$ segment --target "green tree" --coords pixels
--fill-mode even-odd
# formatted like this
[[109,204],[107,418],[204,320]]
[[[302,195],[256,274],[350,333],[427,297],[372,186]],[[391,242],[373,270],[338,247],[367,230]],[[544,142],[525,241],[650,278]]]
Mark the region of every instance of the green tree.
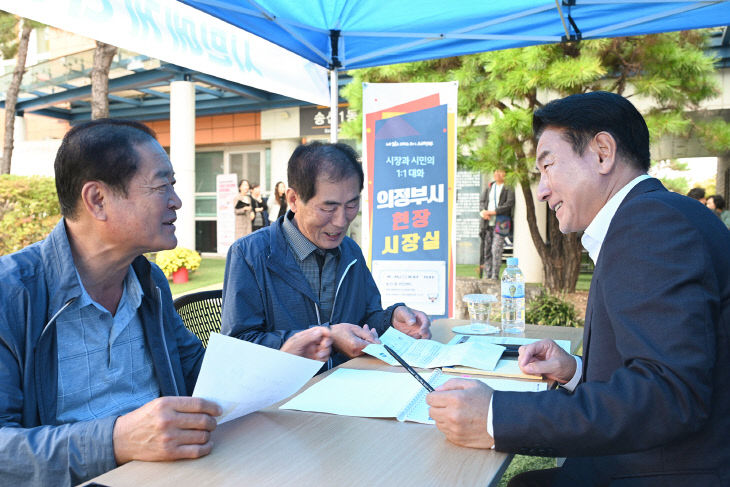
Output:
[[54,178],[35,176],[31,177],[11,175],[0,175],[0,255],[8,254],[23,248],[46,237],[57,223],[60,217],[60,208],[56,192]]
[[686,194],[690,187],[689,182],[683,172],[689,171],[688,165],[675,159],[668,160],[653,161],[653,167],[657,172],[657,176],[662,182],[666,188],[677,193]]
[[14,144],[15,109],[24,73],[30,35],[33,29],[41,24],[21,18],[6,12],[0,11],[0,53],[4,59],[17,58],[11,81],[5,94],[5,128],[2,160],[0,162],[0,174],[6,174],[10,173],[12,155]]
[[[580,242],[578,234],[561,234],[553,212],[549,212],[547,239],[540,235],[530,186],[538,177],[534,169],[535,149],[531,128],[532,113],[551,99],[596,90],[612,91],[632,99],[647,99],[652,108],[644,113],[653,141],[665,134],[682,137],[697,137],[711,150],[726,151],[730,141],[730,126],[721,119],[708,117],[690,117],[687,111],[699,110],[699,103],[718,94],[714,76],[713,59],[704,54],[707,32],[688,31],[642,36],[595,40],[538,46],[483,53],[467,56],[357,70],[352,72],[353,82],[342,90],[354,109],[362,111],[361,82],[415,82],[459,80],[459,164],[475,170],[492,171],[499,167],[506,168],[508,183],[520,187],[526,202],[527,222],[533,242],[542,260],[546,287],[552,291],[574,291],[580,268]],[[361,137],[361,119],[343,125],[343,137]]]

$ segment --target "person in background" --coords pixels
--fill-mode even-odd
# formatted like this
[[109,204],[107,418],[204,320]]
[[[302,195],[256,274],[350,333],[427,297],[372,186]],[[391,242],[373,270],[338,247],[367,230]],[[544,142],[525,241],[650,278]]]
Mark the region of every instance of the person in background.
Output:
[[[184,326],[174,307],[168,282],[162,271],[142,254],[176,247],[175,220],[182,203],[174,190],[175,176],[170,159],[149,128],[137,122],[102,119],[75,125],[63,138],[54,163],[56,187],[63,217],[46,239],[0,258],[0,486],[74,486],[132,460],[165,461],[206,456],[213,447],[210,437],[222,408],[203,398],[191,397],[205,353],[200,340]],[[281,347],[286,352],[326,361],[330,350],[329,330],[321,329],[294,336]]]
[[286,193],[287,188],[285,182],[279,181],[275,186],[273,195],[270,199],[269,204],[269,217],[272,222],[276,221],[285,214],[287,210]]
[[253,183],[251,191],[252,225],[252,232],[254,232],[269,225],[267,199],[261,195],[261,186],[257,183]]
[[235,238],[238,239],[251,233],[252,229],[252,212],[250,192],[250,184],[248,180],[242,179],[239,183],[239,192],[234,199],[235,225]]
[[482,194],[480,215],[482,219],[480,223],[481,248],[479,276],[481,279],[483,270],[487,279],[499,279],[499,274],[506,237],[510,233],[512,224],[512,215],[515,203],[515,194],[513,189],[505,185],[505,172],[502,168],[494,171],[494,180],[490,183]]
[[706,205],[711,210],[721,219],[728,229],[730,229],[730,211],[727,210],[725,206],[725,202],[724,198],[720,195],[716,194],[711,196],[707,198]]
[[696,187],[691,189],[688,191],[687,196],[700,202],[703,204],[707,203],[706,202],[705,193],[705,189],[700,187]]
[[582,359],[570,355],[550,339],[520,346],[518,363],[523,373],[539,375],[562,384],[557,389],[534,393],[494,391],[480,381],[453,379],[425,397],[437,427],[456,445],[530,455],[568,457],[562,467],[523,473],[510,479],[509,487],[562,486],[722,487],[730,485],[730,388],[730,232],[706,208],[684,196],[666,190],[660,181],[647,175],[650,163],[649,131],[643,117],[627,99],[610,92],[590,92],[552,101],[533,114],[533,132],[537,140],[535,164],[540,176],[537,194],[556,214],[561,233],[583,232],[582,241],[595,265],[586,314]]
[[430,320],[423,312],[412,309],[400,302],[382,309],[381,296],[359,246],[345,234],[358,213],[364,176],[357,152],[343,143],[329,144],[314,142],[295,149],[288,163],[287,214],[268,227],[234,243],[228,251],[223,287],[222,330],[225,334],[273,348],[280,348],[285,339],[300,330],[325,327],[330,329],[334,350],[330,366],[362,354],[362,349],[370,343],[378,343],[378,336],[391,326],[415,338],[430,338]]

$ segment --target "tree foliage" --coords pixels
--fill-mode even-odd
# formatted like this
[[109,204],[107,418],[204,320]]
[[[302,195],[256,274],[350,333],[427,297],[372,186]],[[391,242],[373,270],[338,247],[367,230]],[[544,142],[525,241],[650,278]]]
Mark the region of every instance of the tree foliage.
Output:
[[579,327],[584,325],[583,320],[579,317],[573,304],[564,299],[564,296],[554,295],[544,292],[534,299],[530,301],[526,313],[526,321],[530,323],[548,326],[556,326]]
[[34,176],[30,177],[10,175],[0,175],[0,255],[7,254],[21,249],[46,237],[60,219],[60,208],[55,187],[55,180],[51,178]]
[[[713,60],[704,53],[707,31],[687,31],[641,36],[605,39],[537,46],[353,71],[353,82],[343,89],[343,94],[356,111],[362,108],[361,82],[412,82],[457,80],[459,84],[459,164],[473,170],[492,171],[501,166],[507,170],[507,183],[521,187],[527,206],[527,221],[534,244],[543,261],[546,287],[552,291],[574,291],[579,272],[580,247],[578,234],[561,235],[553,213],[549,211],[547,240],[539,233],[530,185],[537,180],[534,169],[535,147],[531,129],[532,113],[550,100],[572,94],[600,90],[616,92],[634,101],[647,101],[650,108],[644,114],[653,141],[664,135],[699,138],[709,149],[726,151],[730,141],[730,126],[719,118],[693,117],[687,112],[698,111],[701,102],[718,94],[714,74]],[[357,120],[343,125],[344,137],[360,137],[362,120]]]
[[14,58],[17,52],[18,42],[17,26],[19,18],[14,15],[0,10],[0,56],[4,59],[9,59]]

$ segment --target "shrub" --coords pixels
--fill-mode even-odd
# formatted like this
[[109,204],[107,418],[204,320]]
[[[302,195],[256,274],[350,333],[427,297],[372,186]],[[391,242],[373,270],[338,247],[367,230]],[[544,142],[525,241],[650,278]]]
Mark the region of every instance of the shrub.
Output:
[[551,326],[565,326],[574,327],[583,326],[583,320],[578,317],[574,306],[569,302],[557,296],[544,292],[529,302],[526,312],[526,322],[536,324]]
[[53,178],[34,176],[30,177],[11,175],[0,175],[0,255],[11,253],[45,238],[55,226],[60,218],[60,209],[55,188],[55,182]]
[[199,267],[202,260],[198,253],[189,249],[181,247],[176,247],[175,249],[169,250],[158,251],[155,257],[155,263],[160,267],[164,274],[168,277],[174,272],[183,267],[187,268],[190,271],[194,271]]

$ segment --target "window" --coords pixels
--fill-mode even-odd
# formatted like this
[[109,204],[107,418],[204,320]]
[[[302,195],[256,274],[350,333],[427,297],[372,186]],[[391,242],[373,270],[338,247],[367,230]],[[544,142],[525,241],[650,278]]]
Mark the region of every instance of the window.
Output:
[[216,177],[220,174],[226,174],[235,173],[237,180],[246,179],[250,182],[262,184],[262,189],[267,187],[268,182],[264,181],[266,168],[264,162],[264,149],[244,151],[228,151],[224,150],[197,152],[195,156],[195,194],[196,250],[202,252],[217,252],[217,220]]
[[247,152],[229,153],[229,172],[236,174],[239,181],[242,179],[247,179],[251,184],[256,183],[263,184],[261,170],[261,153],[257,151],[258,152]]

